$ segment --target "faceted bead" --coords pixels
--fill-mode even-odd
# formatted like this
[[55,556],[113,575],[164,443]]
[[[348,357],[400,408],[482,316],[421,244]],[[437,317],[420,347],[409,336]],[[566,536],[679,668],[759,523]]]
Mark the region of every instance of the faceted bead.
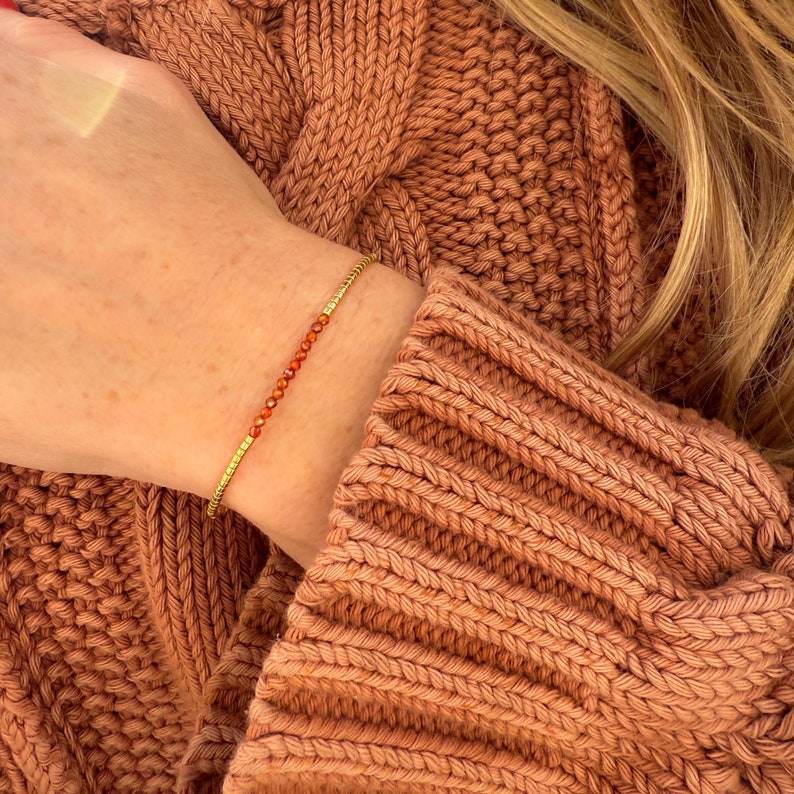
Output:
[[297,358],[291,361],[289,366],[291,371],[296,371],[300,369],[301,363]]
[[307,357],[307,353],[305,350],[301,349],[295,352],[295,359],[301,362],[305,361]]
[[311,349],[312,343],[307,339],[301,343],[301,350],[307,353]]
[[318,317],[317,320],[320,324],[325,325],[329,322],[329,315],[325,313],[321,313]]
[[316,322],[311,325],[311,331],[315,333],[315,334],[319,334],[323,329],[323,325],[320,322]]
[[295,372],[290,368],[286,368],[283,373],[283,377],[288,380],[292,380],[295,376]]
[[307,334],[306,337],[306,341],[310,342],[311,343],[315,342],[317,339],[317,334],[314,330],[310,330]]
[[255,438],[259,437],[261,434],[261,428],[257,426],[252,426],[249,430],[249,435]]
[[260,415],[256,417],[254,421],[254,425],[261,428],[265,423],[266,420],[264,416]]
[[273,390],[272,395],[274,399],[279,400],[283,398],[285,393],[283,389],[282,389],[278,387]]
[[288,379],[286,377],[282,377],[278,379],[277,384],[278,387],[283,390],[286,389],[289,383]]
[[266,401],[266,407],[272,411],[276,406],[278,401],[273,397],[269,397]]
[[260,413],[263,418],[266,419],[270,418],[272,415],[272,408],[268,406],[267,406],[262,409]]

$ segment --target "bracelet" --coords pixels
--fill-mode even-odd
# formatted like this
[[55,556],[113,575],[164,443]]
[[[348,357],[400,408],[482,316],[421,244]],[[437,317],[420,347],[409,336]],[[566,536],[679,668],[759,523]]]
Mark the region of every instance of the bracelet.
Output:
[[311,326],[289,364],[278,379],[270,397],[266,400],[265,405],[256,417],[245,438],[236,451],[214,491],[207,508],[207,516],[215,519],[225,491],[242,459],[255,440],[259,437],[266,422],[271,416],[278,403],[284,396],[289,383],[295,376],[319,335],[328,323],[332,314],[357,277],[377,258],[377,253],[370,253],[358,262]]

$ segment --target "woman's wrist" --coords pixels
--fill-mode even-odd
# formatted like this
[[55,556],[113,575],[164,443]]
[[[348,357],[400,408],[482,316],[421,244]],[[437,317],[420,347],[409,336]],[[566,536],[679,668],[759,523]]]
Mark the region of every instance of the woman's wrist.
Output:
[[[245,516],[301,564],[307,566],[323,544],[328,528],[327,519],[338,477],[363,440],[364,425],[381,382],[408,331],[424,294],[422,288],[377,262],[369,266],[347,294],[259,438],[249,450],[225,493],[224,504]],[[241,348],[250,350],[237,374],[217,372],[218,380],[229,376],[227,409],[195,459],[192,490],[208,497],[231,457],[307,330],[341,281],[360,258],[359,253],[294,229],[295,275],[283,264],[273,272],[285,273],[283,284],[274,275],[272,288],[283,295],[275,317],[262,318],[258,328],[249,328]],[[255,312],[249,312],[249,322],[254,322]]]
[[[6,46],[0,47],[0,147],[6,155],[0,194],[14,210],[0,215],[0,338],[6,342],[0,367],[3,411],[0,420],[0,460],[32,468],[123,476],[208,496],[314,316],[358,257],[355,252],[326,242],[286,223],[264,185],[208,121],[182,84],[157,65],[115,53],[53,22],[9,14],[0,27]],[[419,302],[421,291],[385,268],[372,267],[352,290],[228,489],[226,504],[241,511],[304,563],[322,541],[336,478],[359,442],[369,405]]]

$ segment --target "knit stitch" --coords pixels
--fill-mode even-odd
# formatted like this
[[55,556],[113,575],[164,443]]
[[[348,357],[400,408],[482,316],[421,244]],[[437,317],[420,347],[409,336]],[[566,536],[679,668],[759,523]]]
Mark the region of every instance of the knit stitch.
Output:
[[234,513],[209,522],[201,498],[133,481],[0,467],[0,792],[24,792],[446,792],[788,794],[794,792],[794,568],[791,472],[774,468],[722,426],[671,402],[697,358],[697,334],[681,339],[677,328],[621,379],[599,366],[634,326],[669,255],[669,243],[644,256],[663,226],[670,165],[602,84],[471,0],[19,0],[24,11],[64,21],[115,49],[159,62],[184,81],[211,120],[263,180],[290,221],[360,250],[380,249],[383,261],[429,291],[373,406],[364,442],[339,479],[325,547],[306,573]]

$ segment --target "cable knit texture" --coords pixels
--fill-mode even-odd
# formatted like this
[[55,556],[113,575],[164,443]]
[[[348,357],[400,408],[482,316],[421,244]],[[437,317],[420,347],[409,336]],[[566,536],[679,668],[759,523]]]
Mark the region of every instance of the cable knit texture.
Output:
[[362,250],[379,249],[386,264],[429,287],[425,301],[371,412],[365,442],[339,481],[326,547],[306,573],[232,513],[210,523],[199,498],[132,481],[0,468],[0,793],[100,792],[442,792],[784,794],[794,792],[794,595],[790,472],[773,468],[720,425],[647,395],[660,384],[669,400],[697,357],[696,340],[671,336],[620,380],[598,366],[636,322],[670,247],[656,246],[653,262],[641,254],[664,220],[667,164],[621,115],[620,105],[602,85],[471,0],[19,0],[25,12],[62,20],[111,47],[161,63],[185,82],[212,121],[269,187],[292,222]]

